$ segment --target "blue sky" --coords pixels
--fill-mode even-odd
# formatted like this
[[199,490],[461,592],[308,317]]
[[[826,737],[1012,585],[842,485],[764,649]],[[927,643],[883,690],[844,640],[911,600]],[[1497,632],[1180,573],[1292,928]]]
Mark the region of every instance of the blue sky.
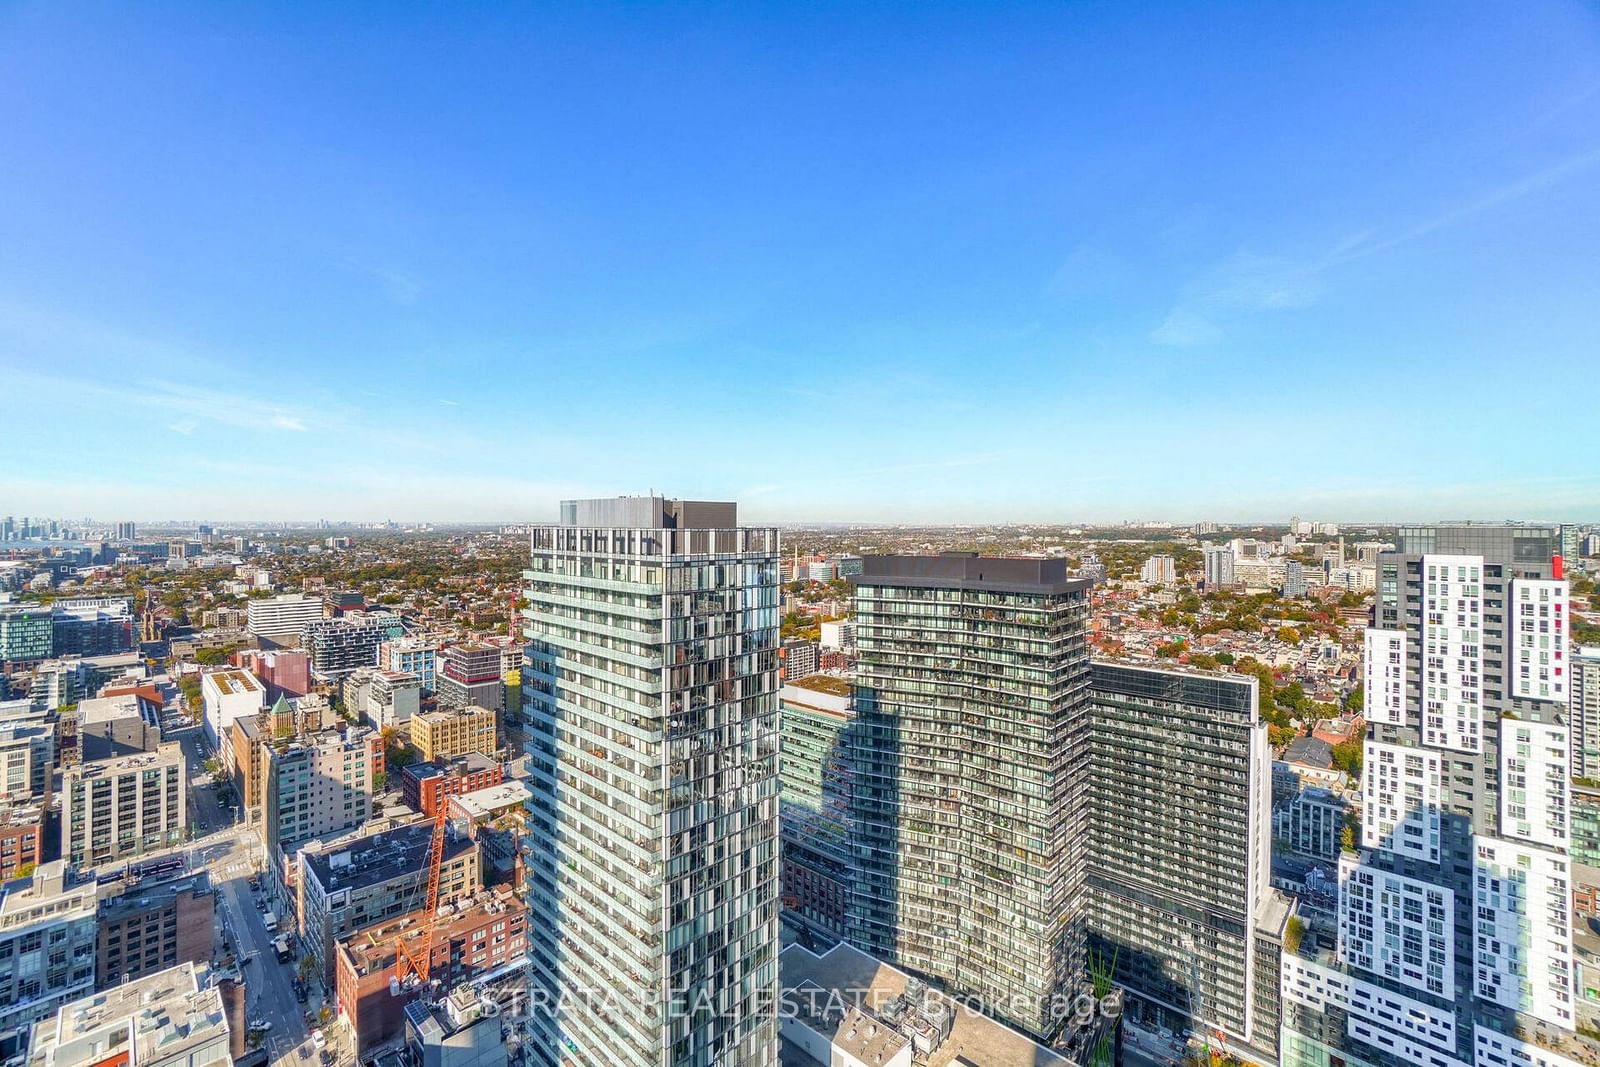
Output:
[[0,20],[0,512],[118,517],[540,519],[564,496],[648,491],[739,499],[748,519],[916,521],[1504,517],[1600,519],[1600,467],[1594,437],[1600,336],[1600,13],[1579,3],[1258,4],[133,5],[7,4]]

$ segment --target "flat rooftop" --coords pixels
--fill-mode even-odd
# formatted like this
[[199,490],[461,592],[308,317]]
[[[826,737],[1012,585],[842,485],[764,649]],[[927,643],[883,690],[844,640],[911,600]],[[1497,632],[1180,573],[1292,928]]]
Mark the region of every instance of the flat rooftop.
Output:
[[30,1067],[73,1067],[80,1064],[113,1061],[116,1057],[135,1064],[176,1057],[186,1048],[199,1046],[229,1034],[219,989],[202,989],[201,975],[195,964],[187,962],[63,1005],[58,1013],[34,1026],[29,1061]]
[[98,893],[97,886],[92,881],[68,888],[66,861],[56,860],[39,865],[31,877],[11,880],[0,887],[0,929],[17,929],[40,921],[88,917],[95,915]]
[[[379,926],[357,931],[340,943],[349,956],[357,977],[365,977],[375,971],[392,971],[397,961],[397,942],[419,936],[425,914],[415,912]],[[433,943],[436,949],[456,935],[477,929],[501,916],[522,908],[509,887],[501,886],[457,904],[443,906],[433,925]]]
[[454,796],[450,801],[453,805],[458,805],[471,819],[486,818],[507,807],[524,805],[531,798],[531,791],[523,782],[513,780]]
[[[842,942],[820,956],[795,943],[780,953],[780,982],[786,997],[798,994],[800,1004],[810,1003],[804,992],[813,986],[836,997],[835,1001],[850,1009],[861,1008],[876,1018],[880,1035],[887,1028],[882,1021],[882,1011],[889,1002],[906,994],[909,975]],[[976,1012],[933,990],[927,995],[955,1013],[950,1035],[921,1062],[922,1067],[959,1067],[965,1063],[980,1067],[1076,1067],[1076,1063],[997,1021]],[[805,1064],[807,1057],[786,1041],[784,1063]],[[843,1046],[855,1054],[855,1045],[867,1035],[859,1031],[855,1039],[846,1038]]]
[[1038,594],[1042,595],[1090,591],[1093,587],[1092,580],[1069,577],[1065,559],[1022,557],[987,557],[964,553],[947,553],[939,555],[876,555],[863,557],[863,573],[846,577],[854,585],[947,589]]
[[250,693],[260,693],[265,691],[259,680],[250,672],[242,669],[234,669],[212,672],[205,675],[223,696]]
[[101,899],[100,912],[102,917],[117,918],[146,911],[154,907],[163,906],[171,899],[183,893],[202,895],[213,892],[209,872],[200,871],[167,878],[135,879],[122,885],[120,891],[116,885],[109,886],[116,894]]
[[[343,889],[359,889],[382,883],[420,870],[425,866],[432,839],[433,825],[428,821],[383,831],[351,842],[342,848],[319,854],[305,853],[304,860],[307,871],[328,894]],[[453,838],[446,835],[444,858],[448,862],[477,846],[470,840]]]
[[80,724],[84,725],[130,718],[135,719],[141,718],[140,697],[132,692],[128,694],[84,700],[79,703],[78,714]]

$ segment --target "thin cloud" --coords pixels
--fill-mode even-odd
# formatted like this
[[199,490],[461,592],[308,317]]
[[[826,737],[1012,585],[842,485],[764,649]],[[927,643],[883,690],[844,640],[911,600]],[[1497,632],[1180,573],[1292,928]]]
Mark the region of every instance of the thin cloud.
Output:
[[1195,347],[1217,343],[1224,334],[1217,320],[1241,313],[1265,312],[1304,307],[1319,299],[1324,287],[1317,271],[1291,260],[1240,252],[1221,261],[1184,286],[1178,303],[1148,337],[1153,343],[1171,347]]
[[1433,234],[1471,219],[1486,212],[1548,189],[1600,163],[1600,148],[1593,148],[1490,190],[1471,200],[1407,227],[1386,238],[1344,243],[1329,256],[1328,264],[1340,264],[1381,252]]
[[437,402],[442,405],[454,407],[459,407],[461,406],[460,402],[441,398],[437,398]]
[[192,435],[198,425],[193,420],[185,420],[180,422],[169,425],[168,429],[176,433],[186,436]]

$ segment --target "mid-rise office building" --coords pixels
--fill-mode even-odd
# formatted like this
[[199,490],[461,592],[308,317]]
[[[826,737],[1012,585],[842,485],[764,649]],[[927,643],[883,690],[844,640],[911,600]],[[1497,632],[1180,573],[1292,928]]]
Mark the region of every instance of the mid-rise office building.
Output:
[[1084,965],[1082,890],[1089,731],[1088,581],[1069,577],[1062,559],[1000,559],[950,553],[939,557],[865,557],[863,573],[854,577],[859,658],[854,691],[857,737],[851,833],[858,870],[847,923],[851,942],[871,955],[992,1006],[994,1014],[1036,1036],[1052,1035]]
[[1207,591],[1230,588],[1235,584],[1234,553],[1227,544],[1208,544],[1203,547],[1204,578]]
[[440,709],[479,707],[499,712],[504,710],[504,690],[501,649],[487,644],[450,645],[439,653],[436,692]]
[[413,746],[424,763],[473,752],[492,755],[498,750],[497,736],[498,714],[489,708],[469,706],[419,714],[410,719],[410,735]]
[[250,634],[275,644],[296,641],[305,626],[323,618],[323,606],[320,599],[303,593],[289,593],[274,597],[249,600],[247,604],[247,628]]
[[12,881],[0,887],[0,1031],[24,1027],[53,1016],[62,1005],[92,992],[95,984],[97,888],[93,880],[75,880],[64,861],[58,860],[42,864],[31,878]]
[[53,645],[53,620],[50,608],[34,604],[18,604],[0,603],[0,669],[12,671],[30,667],[51,657]]
[[198,1067],[231,1063],[234,1051],[244,1052],[244,1036],[231,1030],[222,985],[210,985],[203,968],[191,962],[178,965],[71,1001],[33,1027],[26,1067],[113,1067],[120,1064],[141,1067]]
[[[303,947],[312,956],[325,983],[334,982],[334,944],[357,931],[414,912],[425,899],[433,828],[431,822],[419,822],[363,836],[323,851],[302,852],[302,875],[296,886],[296,911]],[[439,901],[446,904],[475,895],[482,887],[480,852],[476,841],[448,833],[441,863]]]
[[1331,1056],[1377,1067],[1405,1064],[1567,1064],[1595,1059],[1600,1047],[1579,1034],[1572,914],[1570,667],[1567,596],[1556,526],[1439,525],[1399,528],[1397,550],[1379,555],[1375,624],[1366,634],[1365,675],[1367,722],[1359,842],[1340,859],[1338,950],[1333,960],[1284,955],[1283,1063],[1326,1065]]
[[216,903],[215,893],[208,872],[200,871],[177,875],[140,879],[136,877],[103,887],[98,912],[96,982],[102,990],[186,963],[206,965],[212,959]]
[[[337,943],[335,987],[341,1022],[349,1031],[358,1054],[402,1033],[410,995],[396,996],[390,987],[402,943],[419,955],[423,953],[422,916],[414,913],[350,935]],[[525,957],[527,912],[504,886],[457,905],[433,921],[427,956],[430,976],[446,990],[465,980],[505,973]]]
[[380,670],[374,676],[366,694],[366,703],[362,714],[378,730],[393,728],[408,734],[411,719],[419,713],[422,688],[421,680],[417,675],[407,672]]
[[62,771],[63,856],[76,868],[89,868],[120,859],[181,844],[188,830],[186,762],[178,743],[163,743],[156,752],[86,762]]
[[285,697],[293,699],[305,696],[311,691],[310,658],[308,653],[299,649],[284,649],[265,651],[251,649],[236,653],[233,659],[235,664],[255,675],[267,689],[266,700],[271,703]]
[[504,772],[501,764],[488,756],[475,751],[441,760],[415,763],[401,768],[399,779],[403,801],[413,809],[431,817],[452,797],[501,784],[504,780]]
[[131,598],[87,598],[56,601],[52,606],[52,654],[58,657],[71,655],[88,656],[110,655],[131,650],[135,639],[135,631]]
[[[718,1064],[775,1067],[779,1056],[775,1008],[778,985],[778,531],[738,527],[735,505],[645,497],[563,502],[560,524],[532,530],[524,634],[529,641],[523,677],[532,791],[528,869],[531,987],[561,1007],[532,1015],[532,1063],[578,1067],[711,1067]],[[620,998],[597,998],[600,990],[623,990]]]
[[203,710],[203,723],[207,741],[218,751],[226,754],[231,741],[231,724],[240,719],[253,719],[259,716],[266,706],[266,688],[251,672],[237,667],[201,673],[200,679]]
[[781,690],[781,780],[782,886],[784,906],[806,923],[835,939],[844,937],[854,879],[849,833],[854,767],[851,730],[854,718],[849,697],[788,685]]
[[[1091,972],[1103,967],[1129,995],[1128,1012],[1152,1025],[1224,1034],[1229,1045],[1248,1058],[1276,1055],[1277,1028],[1258,1025],[1255,1009],[1257,916],[1271,901],[1270,746],[1257,710],[1257,681],[1254,677],[1097,660],[1092,666],[1090,696],[1092,714],[1086,893]],[[1267,983],[1276,997],[1277,970],[1269,969]]]

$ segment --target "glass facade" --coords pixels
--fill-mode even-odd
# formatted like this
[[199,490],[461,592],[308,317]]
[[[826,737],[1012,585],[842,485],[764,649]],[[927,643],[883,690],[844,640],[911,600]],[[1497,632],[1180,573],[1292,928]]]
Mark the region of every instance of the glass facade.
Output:
[[965,996],[978,997],[992,1014],[1034,1035],[1049,1035],[1060,1021],[1051,1002],[1082,973],[1081,885],[1088,686],[1087,581],[1068,580],[1059,561],[926,557],[869,557],[855,578],[858,652],[851,833],[858,880],[848,913],[849,939],[860,948]]
[[706,529],[551,526],[532,531],[524,632],[529,642],[523,678],[533,795],[524,853],[529,887],[532,1019],[541,1036],[529,1045],[534,1061],[588,1067],[710,1067],[714,1064],[775,1065],[778,926],[778,534],[771,528]]

